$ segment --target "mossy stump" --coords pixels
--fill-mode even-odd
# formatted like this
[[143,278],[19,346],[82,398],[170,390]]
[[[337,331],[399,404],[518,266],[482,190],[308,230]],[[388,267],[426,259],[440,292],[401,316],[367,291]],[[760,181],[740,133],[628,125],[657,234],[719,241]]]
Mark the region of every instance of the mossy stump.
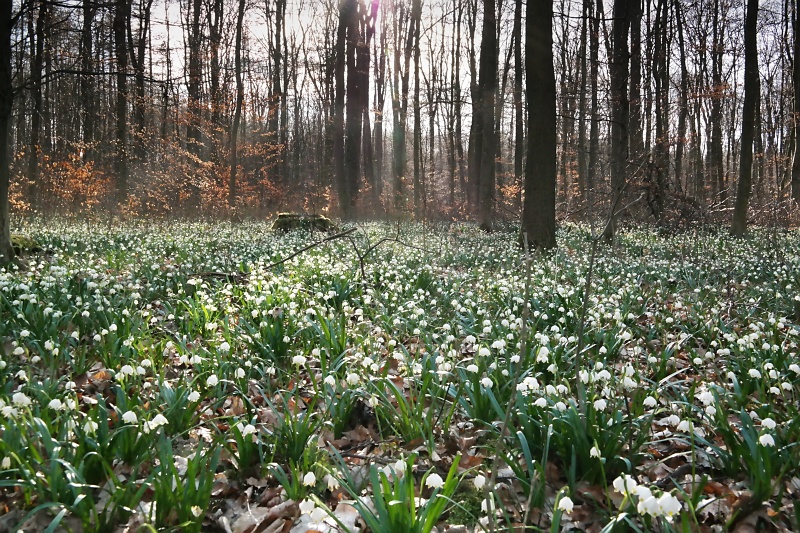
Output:
[[335,230],[336,226],[331,220],[324,216],[313,214],[291,213],[279,213],[272,225],[273,230],[284,232],[301,229],[310,229],[327,232]]
[[11,240],[12,248],[17,256],[28,254],[39,253],[43,251],[42,247],[32,238],[28,236],[17,234],[11,234]]

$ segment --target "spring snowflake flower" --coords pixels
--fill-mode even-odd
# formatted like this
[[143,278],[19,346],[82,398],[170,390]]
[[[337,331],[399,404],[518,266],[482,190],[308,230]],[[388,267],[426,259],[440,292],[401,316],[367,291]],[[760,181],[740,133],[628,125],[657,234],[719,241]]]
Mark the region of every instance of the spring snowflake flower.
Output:
[[473,481],[474,486],[478,490],[482,490],[486,483],[486,478],[483,474],[479,474],[477,475],[476,475]]
[[599,399],[594,402],[594,409],[598,411],[603,411],[607,408],[607,404],[606,400],[602,399]]
[[303,480],[303,485],[312,487],[316,485],[316,477],[314,473],[313,472],[309,472],[304,475]]
[[18,407],[27,407],[31,405],[32,401],[28,396],[21,392],[18,392],[12,395],[12,403]]
[[257,433],[257,431],[255,427],[251,424],[247,424],[246,426],[240,427],[240,431],[243,438],[249,435],[253,435]]
[[85,424],[83,429],[85,433],[91,435],[95,433],[99,427],[98,423],[93,420],[89,419]]
[[772,418],[766,418],[761,421],[761,426],[767,429],[771,430],[775,428],[777,424],[776,423]]
[[550,351],[547,347],[543,346],[541,347],[540,347],[537,353],[536,362],[540,362],[543,363],[548,361],[548,356],[549,358]]
[[646,407],[651,408],[656,407],[657,403],[656,399],[651,396],[649,396],[643,401],[643,405]]
[[599,449],[595,446],[593,446],[590,451],[590,457],[595,458],[602,458],[601,453]]
[[327,485],[329,491],[334,491],[340,487],[340,484],[337,478],[330,474],[326,474],[323,480]]
[[669,493],[664,493],[658,500],[658,505],[660,514],[668,517],[672,517],[682,511],[682,505],[678,498]]
[[558,505],[558,509],[568,514],[572,512],[574,507],[574,503],[569,496],[563,496],[559,501]]
[[203,511],[201,507],[195,505],[191,507],[191,512],[195,518],[199,518],[202,515]]
[[481,383],[484,387],[488,389],[492,387],[493,383],[492,379],[488,377],[485,377],[481,379]]
[[474,364],[471,364],[466,367],[466,370],[471,373],[477,373],[479,370],[478,366]]
[[2,462],[0,462],[0,466],[3,470],[7,470],[10,469],[11,465],[11,458],[7,456],[2,459]]
[[57,410],[61,410],[65,408],[65,406],[63,402],[59,399],[54,399],[49,402],[48,406],[50,409]]
[[221,343],[219,347],[219,351],[225,353],[229,352],[231,348],[230,344],[225,341]]
[[206,381],[206,385],[210,387],[215,387],[219,382],[218,378],[215,374],[211,374],[207,379]]
[[436,473],[431,473],[426,479],[425,486],[431,488],[436,489],[440,488],[444,486],[444,481],[440,475]]
[[187,398],[189,402],[197,402],[200,398],[200,393],[196,391],[192,391],[188,396]]
[[358,384],[361,380],[359,375],[355,373],[349,373],[346,378],[347,383],[352,386],[358,385]]
[[299,508],[302,514],[311,514],[317,506],[314,501],[310,499],[305,499],[299,503]]
[[755,379],[759,379],[763,376],[762,375],[760,371],[756,369],[750,369],[748,372],[749,376]]
[[307,361],[306,357],[302,355],[294,355],[292,359],[292,363],[297,366],[300,367],[305,365]]
[[136,414],[132,411],[126,411],[122,416],[123,423],[124,422],[130,424],[136,424],[138,419],[137,418]]
[[161,426],[165,426],[168,425],[168,420],[164,415],[159,413],[152,420],[148,422],[148,426],[150,430],[154,430]]
[[769,434],[764,434],[759,437],[759,442],[762,446],[769,447],[773,447],[775,446],[775,442],[773,437]]
[[246,374],[244,369],[240,367],[235,371],[235,375],[237,379],[242,379],[244,378]]
[[629,475],[625,475],[624,477],[622,476],[617,477],[612,483],[612,485],[616,491],[624,495],[628,495],[634,492],[637,488],[638,484],[634,478]]

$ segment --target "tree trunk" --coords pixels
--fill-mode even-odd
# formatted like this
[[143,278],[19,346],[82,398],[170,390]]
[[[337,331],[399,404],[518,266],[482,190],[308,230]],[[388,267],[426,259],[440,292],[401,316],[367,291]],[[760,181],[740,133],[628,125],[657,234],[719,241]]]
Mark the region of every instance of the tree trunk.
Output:
[[795,13],[793,33],[794,41],[793,53],[792,73],[794,104],[793,129],[794,127],[794,151],[792,164],[791,183],[791,191],[793,200],[800,205],[800,0],[794,0],[794,7]]
[[484,9],[483,18],[479,80],[481,100],[480,105],[480,110],[482,117],[482,130],[480,166],[479,209],[479,226],[485,231],[492,231],[494,223],[496,135],[494,129],[495,98],[497,90],[497,77],[498,59],[495,6],[495,0],[483,0]]
[[228,194],[228,204],[231,209],[236,208],[237,188],[237,182],[238,152],[237,140],[238,132],[241,120],[242,108],[244,97],[244,86],[242,72],[242,43],[243,23],[245,10],[246,0],[239,0],[236,29],[235,54],[236,100],[233,121],[230,138],[230,168]]
[[655,90],[655,133],[654,164],[649,176],[651,182],[647,192],[647,198],[653,215],[657,223],[661,221],[664,205],[665,188],[669,162],[669,147],[668,104],[669,89],[667,37],[668,5],[667,0],[659,0],[656,10],[656,21],[654,33],[654,54],[652,71]]
[[632,0],[614,0],[612,34],[613,38],[610,70],[611,100],[611,155],[610,159],[611,173],[611,191],[610,220],[604,231],[604,239],[607,243],[612,241],[616,232],[616,227],[618,215],[617,211],[623,200],[623,192],[626,184],[628,167],[627,163],[629,142],[628,129],[629,120],[628,83],[629,68],[628,35],[630,22],[629,18],[630,12],[629,5]]
[[579,70],[580,68],[578,87],[579,92],[578,112],[577,168],[579,186],[582,193],[581,197],[586,199],[587,183],[587,162],[586,139],[586,85],[588,73],[587,68],[588,64],[586,55],[587,53],[587,39],[589,19],[592,7],[591,0],[584,0],[583,2],[579,49]]
[[126,24],[132,65],[134,72],[134,78],[136,94],[133,110],[135,130],[134,138],[134,152],[137,158],[142,159],[146,156],[145,135],[146,116],[145,109],[145,56],[147,49],[148,36],[150,28],[151,11],[153,0],[145,0],[140,18],[140,26],[138,30],[137,41],[134,45],[132,36],[131,15],[129,10]]
[[594,198],[593,193],[596,181],[599,153],[599,116],[598,111],[599,107],[598,88],[599,54],[599,27],[602,9],[602,0],[596,0],[597,4],[592,17],[590,33],[590,74],[591,86],[589,156],[585,189],[585,201],[589,207],[589,212],[592,213]]
[[[414,209],[415,217],[419,219],[424,215],[424,211],[423,207],[425,195],[424,184],[421,173],[421,160],[422,156],[421,137],[420,64],[420,48],[419,44],[420,38],[420,31],[419,24],[416,24],[413,39],[414,83],[414,94],[413,98],[414,106],[413,154],[413,177],[414,199]],[[414,0],[412,7],[412,18],[421,17],[421,0]]]
[[350,200],[348,196],[347,177],[345,166],[344,123],[345,101],[345,81],[347,22],[347,3],[340,3],[337,34],[334,53],[335,88],[333,126],[333,150],[334,172],[339,200],[340,209],[343,215],[350,204]]
[[556,149],[556,86],[553,59],[553,3],[549,0],[529,0],[527,5],[528,13],[526,31],[526,64],[528,107],[527,165],[525,175],[525,191],[523,208],[522,229],[532,246],[539,248],[552,248],[556,246],[556,226],[555,215],[557,162]]
[[82,7],[83,13],[83,24],[81,36],[81,67],[86,74],[81,76],[80,82],[81,107],[80,112],[82,127],[83,157],[87,159],[94,143],[95,137],[95,124],[96,118],[94,110],[94,81],[92,76],[88,74],[92,69],[92,52],[93,48],[92,27],[96,11],[91,2],[84,2]]
[[187,96],[188,100],[187,147],[190,153],[197,157],[202,157],[202,142],[200,124],[201,89],[202,73],[201,69],[202,39],[200,23],[202,4],[202,0],[190,0],[191,10],[189,28],[187,34],[187,42],[189,49]]
[[116,148],[115,163],[117,202],[120,206],[127,201],[128,187],[128,127],[127,104],[128,98],[127,75],[128,54],[126,30],[130,0],[116,0],[113,25],[114,33],[115,51],[117,62],[116,80],[117,84],[116,107]]
[[641,95],[642,75],[642,62],[641,29],[642,13],[641,0],[630,0],[630,40],[631,44],[630,55],[630,78],[629,91],[630,113],[629,120],[630,148],[629,163],[632,168],[638,168],[642,165],[645,151],[643,136]]
[[380,45],[380,53],[378,62],[376,66],[375,84],[376,90],[376,94],[375,98],[376,102],[374,135],[375,163],[374,183],[372,183],[375,199],[379,202],[382,193],[383,183],[384,151],[383,136],[383,115],[385,106],[386,82],[386,33],[388,30],[388,25],[384,22],[387,15],[385,10],[381,18],[382,26]]
[[[689,77],[686,56],[684,29],[684,17],[680,0],[674,0],[674,5],[679,49],[681,74],[680,81],[680,97],[677,142],[675,150],[675,176],[678,183],[684,183],[684,174],[683,169],[685,148],[688,141],[686,137],[688,115],[689,111],[688,97],[689,87]],[[701,205],[705,205],[704,187],[700,184],[695,184],[694,195]],[[688,182],[685,188],[689,190]]]
[[759,0],[747,0],[747,9],[745,19],[745,45],[744,100],[742,114],[742,122],[740,168],[731,232],[734,237],[743,237],[747,229],[747,221],[748,207],[752,186],[753,145],[755,126],[756,106],[758,101],[759,83],[757,48],[757,21],[759,5]]
[[343,5],[346,29],[346,66],[347,70],[346,101],[345,144],[344,150],[345,180],[344,184],[345,194],[340,197],[340,206],[342,217],[349,220],[352,216],[359,187],[360,175],[362,119],[363,113],[361,90],[361,77],[357,64],[356,51],[363,41],[360,33],[359,14],[359,0],[346,0]]
[[11,37],[12,31],[12,0],[5,0],[0,3],[0,265],[8,264],[14,257],[14,252],[10,238],[9,187],[11,170],[10,135],[14,92],[11,67],[12,51]]
[[722,108],[722,99],[724,95],[722,84],[723,53],[724,47],[723,39],[724,35],[724,29],[719,21],[719,15],[720,5],[719,0],[714,0],[712,27],[712,52],[711,56],[712,66],[712,97],[710,118],[711,126],[711,140],[709,148],[710,162],[709,169],[711,173],[714,188],[719,196],[719,200],[722,204],[726,204],[728,199],[728,192],[724,177],[722,126],[723,121]]
[[42,149],[41,137],[43,106],[43,85],[42,81],[44,58],[45,26],[47,22],[49,2],[40,0],[35,30],[35,45],[31,68],[32,93],[33,107],[31,117],[31,127],[29,147],[28,174],[29,191],[28,196],[33,206],[39,207],[40,192],[39,173],[39,159]]
[[213,0],[208,13],[210,56],[210,68],[209,75],[210,81],[211,127],[213,131],[214,141],[211,148],[211,157],[213,161],[220,162],[219,148],[223,145],[223,129],[222,120],[223,96],[220,84],[222,67],[220,59],[220,48],[222,44],[222,26],[224,22],[224,0]]

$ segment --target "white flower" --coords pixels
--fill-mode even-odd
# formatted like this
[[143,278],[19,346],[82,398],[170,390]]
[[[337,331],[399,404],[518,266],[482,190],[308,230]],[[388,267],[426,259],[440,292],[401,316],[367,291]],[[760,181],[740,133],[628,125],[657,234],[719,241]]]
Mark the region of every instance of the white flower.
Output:
[[6,456],[7,457],[4,457],[0,463],[0,468],[1,468],[5,470],[10,469],[11,465],[11,461],[10,457]]
[[759,437],[759,442],[762,446],[769,447],[773,447],[775,446],[775,442],[773,437],[769,434],[764,434]]
[[488,377],[485,377],[481,379],[481,383],[484,387],[488,389],[492,387],[493,383],[492,379]]
[[125,365],[120,369],[120,373],[124,376],[133,375],[135,372],[132,366],[130,365]]
[[303,478],[303,485],[306,486],[311,486],[311,487],[315,486],[316,482],[316,477],[314,473],[312,472],[307,472]]
[[237,379],[243,379],[245,376],[245,371],[244,369],[240,367],[235,371],[235,375]]
[[657,403],[656,399],[651,396],[647,396],[643,402],[643,406],[650,408],[656,407]]
[[63,403],[60,399],[54,399],[49,402],[48,407],[51,409],[56,410],[60,410],[64,408],[65,407]]
[[224,353],[229,352],[231,348],[230,344],[225,341],[221,343],[218,350]]
[[251,424],[247,424],[247,425],[241,428],[240,429],[240,430],[242,437],[245,437],[252,434],[256,434],[257,432],[256,428]]
[[203,511],[201,507],[195,505],[191,507],[191,513],[197,518],[198,518],[202,515]]
[[27,407],[31,405],[32,401],[28,396],[21,392],[17,392],[12,395],[12,403],[19,407]]
[[295,355],[292,359],[292,363],[297,366],[303,366],[305,365],[307,360],[305,356],[301,355]]
[[130,424],[136,424],[137,422],[137,418],[136,414],[132,411],[126,411],[122,416],[123,423],[124,422]]
[[25,338],[29,336],[30,336],[30,331],[24,329],[20,331],[19,335],[21,338]]
[[432,488],[436,489],[444,486],[444,481],[440,475],[436,473],[431,473],[426,479],[425,483],[426,487]]
[[670,517],[682,511],[682,504],[676,497],[669,493],[664,493],[658,500],[658,506],[661,514],[665,516]]
[[328,515],[327,511],[321,507],[317,507],[310,513],[310,517],[313,523],[320,524]]
[[547,406],[547,401],[545,398],[539,397],[534,403],[534,405],[540,408],[543,408]]
[[637,488],[638,484],[634,478],[629,475],[625,475],[624,477],[622,476],[617,477],[612,483],[612,485],[616,491],[622,494],[630,494]]
[[84,432],[88,434],[94,434],[97,430],[99,426],[98,423],[93,420],[90,419],[85,423],[84,428]]
[[299,508],[302,514],[311,514],[317,506],[314,501],[310,499],[305,499],[299,503]]
[[326,474],[323,479],[326,483],[329,491],[334,491],[340,487],[340,483],[334,476],[330,474]]
[[564,403],[559,401],[559,402],[556,403],[555,406],[560,412],[563,412],[567,410],[567,405]]
[[594,402],[594,409],[598,411],[603,411],[607,408],[607,404],[606,400],[602,399],[599,399]]
[[762,377],[762,376],[759,370],[755,369],[750,369],[748,372],[749,376],[753,378],[758,379]]
[[164,426],[168,424],[168,421],[164,415],[159,413],[152,420],[148,422],[148,425],[151,430],[154,430],[161,426]]
[[762,420],[761,425],[763,427],[770,430],[775,428],[776,426],[776,422],[771,418],[766,418]]
[[219,382],[218,378],[215,374],[211,374],[207,379],[206,381],[206,385],[210,387],[215,387],[218,383]]
[[595,446],[593,446],[590,451],[590,457],[595,458],[601,458],[601,453],[599,449]]
[[568,514],[571,513],[574,507],[574,504],[570,497],[564,495],[559,501],[558,505],[558,509]]
[[474,364],[471,364],[466,367],[466,370],[471,373],[477,373],[479,370],[478,366]]
[[536,362],[541,362],[543,363],[548,361],[549,354],[550,352],[548,348],[544,346],[543,346],[541,347],[540,347],[537,353]]
[[[660,508],[658,500],[651,493],[648,488],[646,493],[639,496],[640,500],[637,507],[637,511],[641,514],[648,514],[652,516],[658,516],[660,513]],[[640,489],[645,487],[639,487]]]
[[353,386],[357,385],[360,381],[360,377],[358,374],[354,373],[349,373],[346,378],[347,383],[352,386]]
[[188,401],[193,402],[197,402],[200,398],[200,393],[196,391],[192,391],[187,397]]

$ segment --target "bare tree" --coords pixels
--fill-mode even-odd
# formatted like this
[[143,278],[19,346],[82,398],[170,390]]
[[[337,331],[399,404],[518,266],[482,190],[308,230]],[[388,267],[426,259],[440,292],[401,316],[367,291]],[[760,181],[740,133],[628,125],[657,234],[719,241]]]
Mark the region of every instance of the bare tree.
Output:
[[557,163],[556,148],[557,125],[556,120],[556,86],[553,59],[553,3],[549,0],[529,0],[527,6],[527,22],[526,65],[528,105],[528,124],[527,161],[522,223],[522,229],[532,245],[538,248],[552,248],[556,246],[556,225],[555,212]]
[[745,21],[745,42],[744,101],[742,115],[741,149],[739,177],[731,230],[732,236],[741,237],[746,233],[749,201],[752,189],[753,145],[757,102],[759,101],[759,83],[757,45],[757,24],[759,4],[758,0],[748,0]]

